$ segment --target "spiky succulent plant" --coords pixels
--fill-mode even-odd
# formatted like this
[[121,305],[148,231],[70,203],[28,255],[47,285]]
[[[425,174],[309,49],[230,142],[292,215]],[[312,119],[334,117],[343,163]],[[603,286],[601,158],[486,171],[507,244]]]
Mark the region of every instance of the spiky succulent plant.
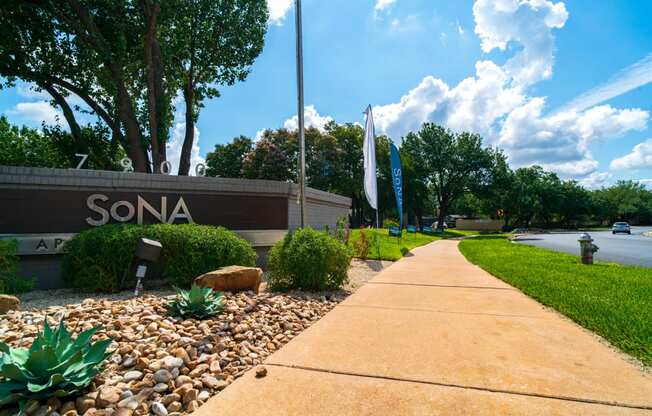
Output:
[[93,328],[80,333],[74,341],[62,321],[53,331],[45,319],[43,331],[38,335],[29,348],[13,348],[0,342],[0,407],[9,404],[19,403],[21,406],[30,399],[38,400],[53,397],[64,397],[78,392],[87,387],[100,371],[104,362],[110,355],[106,350],[112,340],[108,339],[92,343],[91,339],[98,328]]
[[199,319],[203,319],[217,314],[221,312],[223,308],[222,293],[214,291],[210,288],[201,288],[194,283],[190,291],[177,289],[177,297],[168,304],[168,310],[171,315],[183,317],[193,317]]

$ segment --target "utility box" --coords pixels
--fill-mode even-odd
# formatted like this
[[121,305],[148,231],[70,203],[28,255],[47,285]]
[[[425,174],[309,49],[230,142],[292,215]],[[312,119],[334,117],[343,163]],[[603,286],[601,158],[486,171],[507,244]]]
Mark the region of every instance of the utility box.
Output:
[[160,256],[161,251],[162,247],[161,243],[157,241],[144,238],[140,238],[135,252],[135,257],[140,260],[144,260],[153,263],[157,262]]

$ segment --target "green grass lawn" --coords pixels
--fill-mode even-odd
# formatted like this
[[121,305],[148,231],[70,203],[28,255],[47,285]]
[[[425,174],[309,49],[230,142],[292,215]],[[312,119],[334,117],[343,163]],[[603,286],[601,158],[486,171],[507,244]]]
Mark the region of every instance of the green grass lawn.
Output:
[[611,263],[597,263],[591,266],[581,264],[579,257],[530,246],[512,243],[505,238],[487,236],[467,239],[460,243],[460,249],[467,259],[502,280],[518,288],[526,294],[544,304],[554,308],[584,327],[597,333],[624,351],[638,358],[648,365],[652,365],[652,268],[627,266]]
[[[390,237],[387,229],[352,229],[349,241],[349,246],[353,248],[355,257],[360,257],[360,253],[357,252],[355,242],[360,239],[360,234],[364,232],[369,243],[368,259],[376,259],[396,261],[413,248],[427,244],[431,242],[445,238],[459,237],[476,233],[472,231],[466,231],[446,230],[443,234],[437,235],[430,235],[419,233],[413,234],[409,234],[404,230],[402,238]],[[380,256],[376,239],[376,231],[378,234],[378,239],[380,247]]]

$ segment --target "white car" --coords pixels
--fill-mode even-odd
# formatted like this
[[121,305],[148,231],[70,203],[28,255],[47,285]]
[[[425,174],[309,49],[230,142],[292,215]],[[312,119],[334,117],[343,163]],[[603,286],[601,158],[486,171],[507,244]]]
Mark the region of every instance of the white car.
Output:
[[630,225],[626,222],[617,222],[613,224],[612,229],[612,234],[622,233],[631,234],[631,230]]

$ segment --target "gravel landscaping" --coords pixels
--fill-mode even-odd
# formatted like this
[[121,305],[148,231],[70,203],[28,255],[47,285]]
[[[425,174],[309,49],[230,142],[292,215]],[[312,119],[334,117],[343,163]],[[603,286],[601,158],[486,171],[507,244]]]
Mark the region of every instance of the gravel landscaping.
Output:
[[[95,337],[99,339],[111,338],[114,342],[109,349],[114,352],[104,370],[83,396],[66,400],[51,399],[45,403],[28,403],[27,415],[45,416],[106,415],[121,416],[154,414],[159,416],[188,414],[250,369],[263,363],[266,358],[319,319],[353,291],[391,263],[383,262],[353,261],[350,273],[350,280],[345,290],[317,294],[294,292],[280,294],[263,291],[257,295],[252,292],[224,293],[224,311],[212,318],[202,320],[174,318],[168,315],[166,306],[172,292],[168,290],[151,291],[139,298],[130,298],[130,292],[79,300],[85,295],[67,291],[52,291],[51,296],[38,296],[38,292],[23,296],[23,312],[11,311],[0,320],[0,339],[14,347],[29,346],[42,327],[44,316],[53,325],[64,319],[68,328],[76,334],[92,327],[102,327]],[[0,416],[14,414],[16,409],[4,409]],[[262,375],[266,371],[259,367],[258,372]]]

